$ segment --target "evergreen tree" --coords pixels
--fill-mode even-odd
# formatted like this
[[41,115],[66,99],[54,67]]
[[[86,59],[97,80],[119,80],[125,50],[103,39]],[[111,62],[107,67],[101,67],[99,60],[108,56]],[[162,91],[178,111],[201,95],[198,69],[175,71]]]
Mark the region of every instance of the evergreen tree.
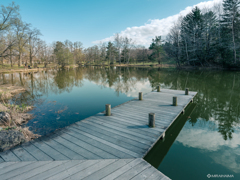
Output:
[[221,26],[222,27],[221,34],[222,42],[220,50],[222,57],[225,60],[230,60],[230,61],[226,63],[230,64],[232,63],[236,64],[237,62],[237,56],[238,58],[239,54],[237,54],[237,50],[239,50],[239,30],[240,22],[239,5],[240,4],[239,0],[224,0],[223,3],[223,13],[222,17]]
[[161,36],[156,36],[155,39],[152,39],[152,42],[149,48],[151,50],[153,50],[152,54],[150,55],[150,59],[154,61],[157,61],[160,65],[161,61],[161,58],[163,54],[164,51],[163,50]]
[[117,52],[116,53],[116,48],[114,46],[112,42],[108,42],[107,50],[107,54],[106,58],[108,61],[109,66],[111,62],[112,65],[114,62],[115,57]]

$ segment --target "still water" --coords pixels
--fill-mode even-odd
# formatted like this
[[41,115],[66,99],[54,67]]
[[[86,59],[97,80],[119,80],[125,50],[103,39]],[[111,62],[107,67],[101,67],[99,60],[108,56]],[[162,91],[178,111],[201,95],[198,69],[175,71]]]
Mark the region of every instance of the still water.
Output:
[[27,91],[12,99],[12,103],[33,105],[36,107],[29,113],[33,113],[35,117],[25,125],[38,134],[44,135],[58,129],[95,114],[104,110],[105,104],[111,104],[115,106],[137,97],[138,92],[150,92],[160,83],[162,88],[178,89],[183,90],[187,88],[193,91],[197,91],[198,95],[194,100],[195,104],[189,107],[189,112],[179,118],[169,130],[164,141],[159,143],[152,154],[146,158],[150,162],[163,173],[172,179],[209,179],[206,175],[230,175],[235,177],[229,179],[240,179],[240,121],[239,117],[240,81],[240,72],[214,71],[188,71],[166,70],[142,68],[115,68],[83,67],[83,68],[60,70],[53,69],[41,72],[31,73],[18,73],[1,75],[0,84],[12,84],[26,87]]

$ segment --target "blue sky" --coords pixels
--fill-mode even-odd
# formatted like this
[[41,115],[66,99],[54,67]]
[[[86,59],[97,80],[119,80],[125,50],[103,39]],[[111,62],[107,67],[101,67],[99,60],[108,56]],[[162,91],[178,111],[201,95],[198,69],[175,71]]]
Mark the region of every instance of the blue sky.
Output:
[[[39,29],[44,36],[40,37],[48,43],[55,41],[63,41],[67,39],[71,41],[81,41],[85,47],[92,46],[100,40],[107,41],[115,33],[119,33],[126,30],[131,30],[131,32],[127,36],[135,35],[131,28],[134,27],[142,27],[150,23],[161,23],[161,21],[148,21],[151,20],[160,20],[177,14],[185,9],[186,7],[195,5],[203,1],[201,0],[120,0],[61,0],[15,0],[14,2],[20,6],[20,13],[24,21]],[[0,4],[5,6],[11,3],[11,0],[2,0]],[[160,36],[162,32],[160,32],[156,29],[153,34],[159,34]],[[142,38],[140,34],[136,39],[136,42]],[[142,44],[146,43],[145,40]]]

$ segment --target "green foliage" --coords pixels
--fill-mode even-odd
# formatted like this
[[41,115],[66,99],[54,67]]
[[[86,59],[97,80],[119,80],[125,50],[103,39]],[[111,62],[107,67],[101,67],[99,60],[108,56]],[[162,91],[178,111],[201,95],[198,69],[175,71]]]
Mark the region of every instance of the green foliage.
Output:
[[114,46],[112,42],[108,42],[107,50],[106,55],[106,59],[107,59],[109,64],[113,64],[114,62],[114,60],[117,54],[116,48]]
[[167,42],[164,44],[164,48],[169,57],[175,59],[177,66],[185,65],[200,66],[210,66],[214,65],[226,67],[237,67],[239,63],[240,53],[240,25],[239,4],[239,0],[224,0],[223,5],[223,9],[222,20],[216,19],[216,15],[213,11],[209,10],[204,13],[197,7],[196,7],[188,14],[181,19],[170,31],[167,38]]
[[163,47],[162,45],[161,36],[156,36],[155,39],[152,39],[152,42],[149,48],[151,51],[152,49],[152,52],[150,56],[150,60],[155,61],[157,61],[160,65],[162,57],[164,53]]
[[63,67],[65,66],[73,63],[73,56],[71,52],[69,50],[62,42],[58,41],[57,41],[54,48],[54,53],[56,57],[58,64],[62,66]]

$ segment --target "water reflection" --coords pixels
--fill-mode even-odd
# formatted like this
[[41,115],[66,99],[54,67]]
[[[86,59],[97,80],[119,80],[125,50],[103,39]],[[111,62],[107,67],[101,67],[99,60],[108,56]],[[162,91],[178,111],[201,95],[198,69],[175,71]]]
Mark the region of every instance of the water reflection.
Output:
[[198,95],[195,99],[197,106],[177,138],[167,155],[164,159],[159,168],[171,178],[174,163],[175,171],[184,174],[184,167],[180,168],[182,171],[175,170],[181,166],[182,160],[176,163],[177,157],[171,153],[178,151],[188,152],[188,156],[178,154],[188,159],[188,164],[184,163],[193,173],[198,174],[192,166],[196,166],[195,160],[189,161],[189,154],[201,157],[198,161],[206,164],[200,164],[198,169],[205,170],[203,174],[210,173],[206,166],[212,167],[214,163],[215,173],[221,173],[216,170],[220,170],[229,173],[237,173],[239,176],[240,154],[239,147],[240,125],[239,120],[240,76],[240,72],[214,71],[183,71],[140,68],[133,68],[119,67],[115,68],[99,67],[82,67],[74,69],[52,69],[45,71],[33,73],[0,74],[0,84],[12,84],[26,87],[28,90],[12,100],[19,104],[25,103],[32,104],[37,107],[31,112],[37,116],[27,124],[35,131],[40,134],[46,134],[58,128],[60,128],[80,120],[104,110],[104,105],[109,103],[115,106],[131,99],[137,96],[138,92],[149,92],[155,89],[157,85],[161,84],[162,88],[181,89],[189,88],[193,91],[197,91]]
[[36,99],[45,98],[52,95],[62,94],[67,92],[71,93],[75,87],[81,88],[86,81],[93,83],[102,88],[112,88],[118,97],[121,92],[125,94],[129,97],[136,97],[139,91],[148,92],[155,89],[155,88],[159,83],[163,88],[180,89],[184,89],[187,87],[199,93],[196,99],[198,106],[189,122],[190,122],[193,127],[201,118],[204,122],[213,121],[215,124],[209,123],[204,124],[210,129],[215,128],[222,136],[224,140],[232,139],[235,127],[239,125],[239,99],[240,95],[238,91],[240,87],[240,72],[221,72],[199,71],[181,71],[167,70],[140,68],[121,68],[87,67],[82,67],[74,69],[65,69],[53,70],[55,69],[33,73],[26,73],[4,74],[1,75],[0,84],[6,84],[8,83],[25,87],[29,90],[16,99],[13,100],[20,104],[25,103],[34,103]]

